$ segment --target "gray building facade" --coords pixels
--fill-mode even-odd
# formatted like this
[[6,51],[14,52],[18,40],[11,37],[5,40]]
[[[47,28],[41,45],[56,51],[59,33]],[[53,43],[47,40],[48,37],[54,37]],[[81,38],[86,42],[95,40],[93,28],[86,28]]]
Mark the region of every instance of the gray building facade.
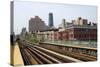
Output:
[[38,31],[42,31],[48,29],[48,25],[47,27],[44,22],[39,16],[35,16],[35,17],[30,19],[29,22],[29,32],[34,33]]
[[53,13],[49,13],[49,22],[48,26],[51,27],[55,26],[53,24]]

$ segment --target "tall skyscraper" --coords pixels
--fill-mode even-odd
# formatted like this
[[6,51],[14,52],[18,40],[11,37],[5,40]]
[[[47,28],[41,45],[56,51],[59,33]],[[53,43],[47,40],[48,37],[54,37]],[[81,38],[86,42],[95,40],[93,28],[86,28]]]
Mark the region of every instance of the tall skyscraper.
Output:
[[47,26],[51,27],[55,26],[53,24],[53,13],[49,13],[49,25]]

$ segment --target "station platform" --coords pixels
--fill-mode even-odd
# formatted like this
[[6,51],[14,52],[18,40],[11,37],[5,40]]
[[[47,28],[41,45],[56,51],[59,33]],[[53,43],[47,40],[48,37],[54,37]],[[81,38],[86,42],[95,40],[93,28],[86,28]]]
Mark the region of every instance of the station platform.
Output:
[[13,46],[11,46],[11,65],[14,66],[23,66],[24,64],[21,54],[18,44],[19,43],[15,43],[15,45]]

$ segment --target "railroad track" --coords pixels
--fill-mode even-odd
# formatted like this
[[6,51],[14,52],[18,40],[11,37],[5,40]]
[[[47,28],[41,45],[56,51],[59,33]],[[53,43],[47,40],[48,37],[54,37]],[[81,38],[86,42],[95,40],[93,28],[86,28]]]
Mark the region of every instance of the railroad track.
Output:
[[[62,54],[68,56],[81,60],[86,62],[89,61],[96,61],[97,59],[97,57],[95,56],[93,56],[85,54],[74,52],[72,52],[65,50],[58,49],[47,47],[43,45],[39,44],[38,46],[52,51]],[[28,43],[29,43],[29,42],[28,41]]]
[[86,61],[96,61],[97,59],[97,57],[91,56],[85,54],[75,53],[76,52],[63,51],[59,49],[59,52],[57,49],[53,49],[40,45],[39,46],[53,51],[60,53],[61,54],[62,54],[75,58],[81,60],[85,62]]
[[45,49],[45,48],[40,47],[36,45],[31,45],[28,43],[24,42],[20,41],[22,42],[19,42],[19,47],[22,55],[23,61],[24,59],[24,64],[27,65],[40,64],[48,64],[61,63],[65,63],[78,62],[82,62],[84,61],[78,60],[77,59],[67,56],[63,55],[53,51]]

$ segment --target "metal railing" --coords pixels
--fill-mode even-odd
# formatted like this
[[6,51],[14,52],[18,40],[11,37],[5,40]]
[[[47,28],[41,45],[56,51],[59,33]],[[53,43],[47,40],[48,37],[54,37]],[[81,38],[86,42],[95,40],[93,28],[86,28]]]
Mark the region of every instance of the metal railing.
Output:
[[72,40],[67,41],[61,40],[44,40],[44,42],[55,44],[59,45],[72,46],[79,46],[84,47],[97,48],[97,42],[95,41],[80,41],[76,40],[70,41]]

